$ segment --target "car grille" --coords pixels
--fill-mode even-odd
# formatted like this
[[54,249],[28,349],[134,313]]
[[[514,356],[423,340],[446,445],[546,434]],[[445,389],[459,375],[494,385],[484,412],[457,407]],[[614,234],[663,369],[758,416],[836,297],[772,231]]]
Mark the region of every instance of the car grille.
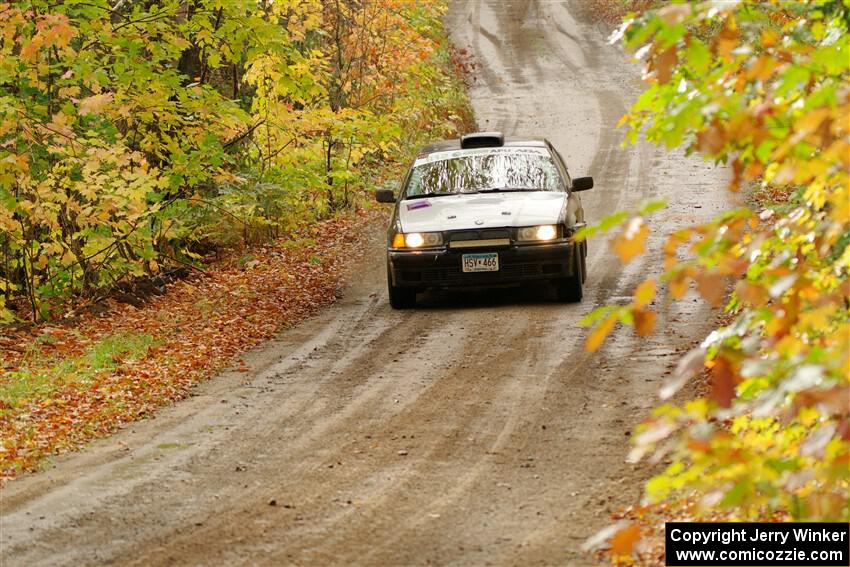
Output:
[[422,283],[434,283],[456,281],[489,281],[512,278],[532,277],[540,275],[542,271],[541,265],[536,263],[521,263],[519,264],[509,264],[501,266],[499,272],[486,272],[464,273],[460,267],[438,268],[434,268],[422,270],[421,277]]
[[477,240],[486,240],[509,239],[511,235],[509,229],[483,229],[479,230],[466,230],[447,233],[447,238],[449,242]]

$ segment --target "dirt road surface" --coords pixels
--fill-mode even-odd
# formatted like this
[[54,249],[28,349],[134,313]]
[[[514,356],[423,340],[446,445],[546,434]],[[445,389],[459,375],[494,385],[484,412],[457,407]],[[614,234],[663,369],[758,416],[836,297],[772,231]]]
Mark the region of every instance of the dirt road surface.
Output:
[[[675,351],[704,335],[712,317],[702,302],[690,301],[663,310],[657,334],[643,341],[624,331],[594,355],[585,353],[579,319],[597,305],[627,300],[636,283],[661,263],[658,252],[622,267],[600,239],[590,243],[588,283],[583,304],[563,305],[552,302],[544,289],[429,295],[415,312],[390,310],[385,292],[381,227],[375,227],[374,262],[362,268],[340,303],[249,356],[251,373],[227,372],[197,389],[197,395],[80,453],[58,459],[44,472],[13,481],[2,493],[2,566],[90,565],[445,565],[573,565],[593,562],[579,545],[609,521],[609,511],[637,501],[648,471],[625,463],[630,430],[654,404],[662,373],[675,359]],[[598,186],[583,197],[589,220],[652,197],[667,196],[672,204],[653,219],[651,247],[657,251],[661,234],[723,209],[725,173],[707,164],[645,145],[621,150],[616,123],[640,88],[638,71],[583,12],[588,5],[547,0],[456,1],[446,19],[454,41],[474,55],[477,65],[472,97],[480,128],[547,136],[560,148],[574,175],[594,175]]]

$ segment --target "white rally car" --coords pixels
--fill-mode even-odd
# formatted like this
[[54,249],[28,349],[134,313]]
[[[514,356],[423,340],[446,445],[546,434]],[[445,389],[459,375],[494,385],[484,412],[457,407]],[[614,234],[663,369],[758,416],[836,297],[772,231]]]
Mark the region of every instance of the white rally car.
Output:
[[379,189],[375,195],[379,202],[396,204],[388,232],[387,273],[390,304],[396,309],[415,306],[417,293],[429,288],[480,287],[544,280],[553,282],[559,301],[580,302],[585,275],[586,242],[572,240],[573,233],[586,222],[578,192],[593,188],[592,177],[571,178],[563,159],[546,139],[507,139],[499,132],[482,132],[431,144],[421,149],[405,177],[398,199],[392,189]]

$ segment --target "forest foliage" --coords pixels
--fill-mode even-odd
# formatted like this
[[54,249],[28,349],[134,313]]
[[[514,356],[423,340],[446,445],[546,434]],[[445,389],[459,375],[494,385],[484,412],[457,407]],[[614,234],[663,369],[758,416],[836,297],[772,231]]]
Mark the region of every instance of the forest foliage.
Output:
[[366,186],[378,182],[384,167],[427,138],[449,135],[468,118],[462,86],[440,24],[444,2],[396,0],[156,0],[143,2],[119,0],[35,0],[0,4],[0,323],[28,317],[40,321],[61,313],[74,295],[103,293],[129,278],[157,276],[170,265],[193,263],[210,247],[262,242],[294,227],[355,205]]
[[[754,191],[756,195],[784,194],[787,198],[724,212],[707,224],[685,228],[666,237],[664,272],[639,284],[630,305],[598,309],[586,321],[596,326],[589,336],[588,348],[595,351],[618,323],[633,325],[638,336],[653,332],[657,307],[682,299],[691,288],[726,313],[724,323],[682,359],[660,394],[667,401],[689,381],[707,372],[707,395],[680,403],[667,402],[638,428],[631,459],[670,464],[646,485],[648,500],[696,498],[703,512],[723,510],[740,519],[767,518],[778,514],[798,520],[850,520],[850,148],[850,4],[841,0],[798,2],[775,0],[762,2],[672,4],[627,17],[612,39],[635,51],[649,85],[623,119],[630,143],[641,138],[731,165],[731,191]],[[596,229],[618,229],[610,244],[625,263],[643,252],[648,223],[644,214],[615,216]]]

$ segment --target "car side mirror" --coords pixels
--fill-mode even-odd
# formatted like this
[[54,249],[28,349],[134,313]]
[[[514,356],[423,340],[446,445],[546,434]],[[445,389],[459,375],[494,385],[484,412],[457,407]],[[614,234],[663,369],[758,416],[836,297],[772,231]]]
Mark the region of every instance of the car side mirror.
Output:
[[576,192],[588,190],[594,187],[594,182],[592,177],[588,176],[589,177],[584,177],[574,178],[572,181],[572,185],[571,190]]
[[377,189],[375,192],[375,197],[377,202],[382,203],[396,203],[396,198],[393,189]]

